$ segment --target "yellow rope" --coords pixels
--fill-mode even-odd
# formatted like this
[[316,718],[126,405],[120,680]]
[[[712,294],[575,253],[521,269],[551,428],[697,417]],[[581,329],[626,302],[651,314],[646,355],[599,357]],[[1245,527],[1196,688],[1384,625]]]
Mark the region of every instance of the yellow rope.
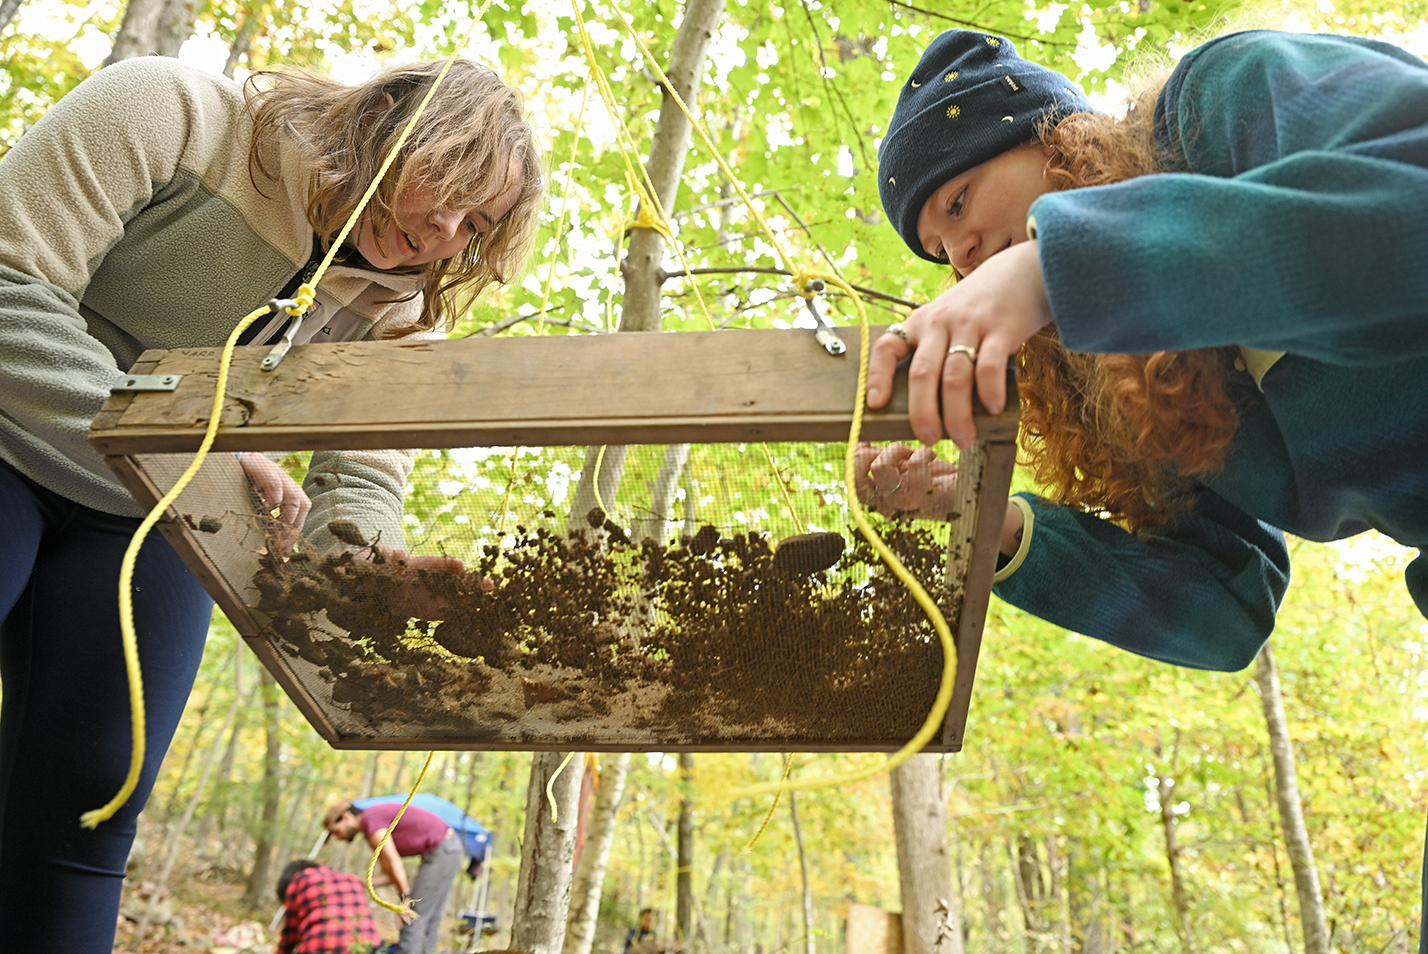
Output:
[[[580,7],[580,0],[572,0],[572,7],[589,66],[617,134],[616,139],[632,182],[639,190],[641,198],[641,210],[636,220],[637,225],[644,221],[657,221],[660,227],[656,229],[668,239],[680,262],[681,269],[694,293],[701,313],[710,329],[714,330],[716,326],[699,289],[691,274],[680,243],[672,240],[673,229],[646,169],[642,164],[632,161],[629,151],[635,149],[633,139],[614,104],[614,98],[608,87],[606,78],[595,60],[593,48]],[[645,198],[654,212],[655,219],[648,219],[645,214]],[[638,187],[641,180],[645,183],[643,188]],[[689,116],[681,101],[681,108]],[[627,149],[626,138],[630,142]]]
[[[132,603],[132,574],[139,550],[148,533],[199,470],[214,440],[219,423],[233,351],[241,334],[251,323],[271,310],[269,305],[264,305],[241,320],[230,335],[221,355],[212,412],[202,441],[195,457],[167,494],[154,506],[135,532],[121,565],[119,584],[119,608],[122,643],[130,691],[132,734],[131,760],[127,776],[116,795],[101,808],[82,813],[81,826],[91,829],[111,817],[125,804],[137,785],[145,754],[145,711]],[[295,304],[285,309],[294,318],[304,313],[313,302],[316,288],[346,237],[355,226],[370,199],[456,59],[454,53],[435,79],[346,223],[309,280],[301,285],[294,299]],[[485,0],[474,16],[472,24],[458,50],[468,43],[491,0]]]
[[366,873],[365,884],[369,898],[381,906],[401,916],[412,912],[412,899],[408,898],[395,905],[386,901],[377,895],[373,883],[374,871],[379,862],[382,851],[391,838],[394,831],[421,785],[435,755],[434,750],[429,753],[421,771],[411,791],[391,823],[386,829],[369,862]]
[[[651,228],[659,232],[675,250],[684,275],[695,295],[700,311],[711,331],[716,326],[684,256],[680,244],[674,240],[672,228],[644,166],[632,160],[630,153],[635,147],[632,136],[614,104],[614,98],[603,72],[596,63],[590,38],[580,8],[580,0],[572,0],[575,18],[590,69],[617,134],[616,142],[626,167],[627,180],[640,199],[638,214],[625,230],[638,227]],[[726,163],[715,153],[716,160],[754,213],[785,263],[789,261],[773,234],[758,214]],[[802,524],[766,444],[761,443],[794,522],[802,534]],[[660,76],[681,109],[712,151],[714,146],[661,71]],[[648,186],[641,185],[641,177]]]
[[583,118],[588,97],[589,87],[587,83],[583,90],[581,103],[575,125],[576,132],[571,149],[566,184],[556,228],[555,239],[556,254],[552,255],[542,299],[537,328],[537,335],[543,333],[546,315],[558,257],[560,241],[562,237],[570,195],[573,190],[575,161],[583,127]]
[[792,501],[787,485],[777,467],[767,443],[760,443],[783,498],[793,520],[798,533],[802,534],[804,530],[804,524],[800,519]]
[[558,810],[553,791],[553,787],[556,780],[573,758],[574,751],[567,753],[564,759],[547,781],[546,794],[551,810],[552,822],[558,822]]
[[[557,255],[552,256],[546,279],[536,332],[537,336],[543,334],[550,295],[554,279],[560,241],[562,237],[570,195],[573,188],[574,168],[589,88],[587,83],[582,95],[582,100],[576,123],[576,134],[572,144],[565,190],[555,235]],[[511,470],[503,503],[502,511],[497,530],[498,540],[503,534],[509,515],[514,486],[518,475],[518,463],[522,448],[518,445],[513,450],[511,458]]]
[[622,10],[617,5],[613,8],[655,75],[685,115],[760,226],[791,274],[795,290],[807,299],[815,293],[810,284],[818,278],[844,291],[853,301],[860,320],[860,358],[857,392],[845,458],[844,479],[849,511],[860,532],[923,608],[939,637],[944,655],[943,673],[932,709],[916,735],[881,766],[841,776],[802,780],[798,782],[754,785],[732,793],[734,798],[787,790],[805,790],[849,784],[895,768],[929,743],[941,725],[949,706],[958,663],[950,629],[939,607],[915,576],[901,563],[868,522],[857,497],[855,482],[855,454],[865,408],[870,344],[869,321],[860,295],[838,275],[798,268],[717,150],[699,121],[692,114]]
[[203,458],[214,441],[219,424],[231,357],[240,335],[258,318],[268,314],[271,308],[266,304],[244,317],[233,330],[224,347],[217,377],[217,387],[208,425],[194,461],[151,510],[136,530],[122,560],[119,579],[119,610],[123,652],[129,681],[132,736],[130,766],[125,780],[116,795],[102,807],[81,814],[80,824],[89,830],[113,816],[126,802],[136,787],[142,770],[146,745],[146,718],[132,602],[132,577],[138,554],[148,533],[193,478]]
[[597,453],[592,480],[592,488],[597,507],[609,517],[609,512],[606,508],[601,496],[599,485],[599,480],[601,473],[603,458],[608,445],[601,445]]
[[774,799],[756,833],[742,850],[744,854],[750,853],[770,823],[779,803],[787,779],[790,771],[793,757],[791,753],[786,755],[782,775]]
[[857,394],[845,457],[844,480],[850,514],[859,530],[894,574],[907,587],[930,620],[939,638],[944,656],[943,671],[933,706],[918,732],[885,762],[868,769],[842,775],[775,784],[758,784],[737,790],[731,795],[736,798],[785,790],[806,790],[846,785],[892,770],[925,747],[939,730],[949,708],[957,670],[956,651],[949,626],[939,607],[923,586],[887,546],[869,523],[858,501],[855,484],[855,455],[865,407],[870,340],[869,323],[863,303],[853,288],[837,276],[819,276],[842,289],[855,303],[860,317],[860,355]]

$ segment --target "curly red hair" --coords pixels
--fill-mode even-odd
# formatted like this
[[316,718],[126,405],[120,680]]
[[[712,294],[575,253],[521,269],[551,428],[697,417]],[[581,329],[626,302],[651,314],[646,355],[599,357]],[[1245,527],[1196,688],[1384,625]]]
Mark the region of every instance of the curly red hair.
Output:
[[[1239,422],[1234,404],[1225,390],[1235,351],[1227,348],[1145,354],[1086,354],[1067,351],[1061,344],[1053,324],[1026,343],[1018,357],[1022,411],[1022,451],[1038,482],[1055,501],[1107,516],[1133,530],[1162,524],[1178,511],[1188,479],[1219,470]],[[1154,104],[1164,76],[1139,95],[1122,120],[1095,113],[1078,113],[1041,129],[1041,142],[1051,153],[1048,172],[1062,189],[1100,185],[1167,170],[1171,166],[1157,148],[1153,131]]]

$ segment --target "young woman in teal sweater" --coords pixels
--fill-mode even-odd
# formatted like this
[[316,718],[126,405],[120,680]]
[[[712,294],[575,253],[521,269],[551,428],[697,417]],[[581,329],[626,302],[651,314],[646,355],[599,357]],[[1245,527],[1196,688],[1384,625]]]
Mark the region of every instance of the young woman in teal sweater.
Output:
[[[1397,47],[1361,38],[1252,31],[1224,36],[1193,50],[1120,121],[1094,112],[1068,79],[1025,61],[1003,38],[953,30],[935,39],[907,81],[880,152],[880,187],[888,218],[917,256],[950,264],[962,276],[955,285],[874,344],[868,403],[885,404],[897,362],[909,359],[910,422],[925,446],[947,435],[963,447],[972,440],[971,391],[994,413],[1004,405],[1006,362],[1017,361],[1025,454],[1045,495],[1019,494],[1008,505],[995,593],[1050,622],[1162,661],[1229,671],[1247,666],[1270,634],[1291,570],[1283,533],[1326,542],[1375,529],[1410,547],[1428,544],[1428,293],[1428,64]],[[876,509],[941,516],[955,471],[924,448],[861,448],[861,494]],[[1428,560],[1420,554],[1405,573],[1409,594],[1428,614]]]

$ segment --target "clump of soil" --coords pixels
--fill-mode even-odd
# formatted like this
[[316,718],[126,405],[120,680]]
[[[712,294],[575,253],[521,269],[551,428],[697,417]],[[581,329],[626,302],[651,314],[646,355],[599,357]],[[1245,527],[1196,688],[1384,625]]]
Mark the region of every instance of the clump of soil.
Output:
[[[256,608],[272,619],[266,633],[281,652],[309,661],[330,689],[331,699],[379,737],[426,737],[668,745],[759,740],[856,745],[902,741],[916,731],[931,707],[942,666],[941,646],[915,599],[856,532],[836,569],[810,573],[805,562],[777,558],[768,538],[754,532],[726,537],[710,525],[670,547],[648,539],[637,543],[603,514],[592,511],[590,532],[519,528],[513,547],[488,547],[457,576],[375,562],[376,548],[355,548],[318,558],[271,549],[254,581],[262,595]],[[884,539],[932,593],[938,591],[946,549],[929,531],[906,525],[889,525]],[[408,612],[413,580],[445,607],[438,622],[415,619]]]

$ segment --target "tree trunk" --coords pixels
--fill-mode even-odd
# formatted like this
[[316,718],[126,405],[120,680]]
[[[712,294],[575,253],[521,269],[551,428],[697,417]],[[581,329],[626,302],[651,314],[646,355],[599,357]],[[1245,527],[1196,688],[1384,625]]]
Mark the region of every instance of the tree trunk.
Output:
[[191,36],[197,13],[199,0],[164,0],[164,4],[156,21],[153,33],[153,51],[162,56],[177,57],[184,42]]
[[1001,867],[993,864],[991,846],[989,842],[982,842],[979,849],[979,871],[981,890],[986,920],[988,937],[998,942],[1003,938],[1003,896],[1001,879],[994,874]]
[[525,825],[510,945],[529,954],[555,954],[561,950],[570,896],[572,867],[578,823],[578,803],[582,773],[580,769],[581,756],[577,752],[554,782],[552,793],[557,807],[557,817],[553,820],[546,792],[547,784],[565,758],[564,753],[538,752],[533,755],[528,790]]
[[617,812],[621,802],[630,761],[630,753],[619,753],[605,757],[599,779],[585,846],[578,858],[574,874],[568,925],[561,954],[590,954],[593,944],[606,870],[616,828]]
[[266,741],[262,790],[263,801],[254,851],[254,861],[242,901],[243,905],[250,910],[266,908],[272,864],[272,853],[279,807],[281,762],[280,753],[280,729],[278,715],[279,700],[276,683],[264,667],[260,672],[260,688],[264,708]]
[[694,832],[693,827],[693,804],[687,788],[693,780],[694,758],[691,753],[679,753],[678,760],[681,786],[684,790],[684,795],[681,799],[677,828],[676,909],[676,921],[677,939],[688,942],[693,936],[693,893],[692,876]]
[[[636,539],[650,538],[662,543],[667,542],[670,513],[680,479],[687,461],[690,444],[673,444],[666,447],[660,470],[651,485],[650,512],[636,527]],[[693,529],[686,526],[685,533],[692,533]]]
[[[659,329],[661,289],[665,239],[656,229],[638,228],[631,233],[629,249],[621,267],[625,284],[620,331],[653,331]],[[684,9],[683,19],[676,35],[665,73],[683,101],[694,113],[708,48],[724,7],[724,0],[689,0]],[[671,213],[690,142],[692,127],[666,89],[646,168],[656,196],[667,215]]]
[[902,934],[905,954],[963,954],[963,940],[952,884],[946,834],[947,820],[942,792],[940,762],[935,755],[918,753],[890,772],[891,793],[902,906]]
[[126,7],[124,16],[111,52],[102,65],[107,66],[125,59],[146,55],[153,51],[155,29],[164,8],[165,0],[130,0]]
[[1104,954],[1107,949],[1108,925],[1104,910],[1104,899],[1100,892],[1099,868],[1093,855],[1081,837],[1069,838],[1067,867],[1068,918],[1071,936],[1069,950],[1078,954]]
[[[1158,776],[1157,793],[1170,875],[1173,911],[1176,920],[1184,954],[1193,954],[1194,944],[1192,924],[1188,904],[1181,854],[1182,850],[1178,843],[1177,822],[1172,796],[1175,783],[1173,776],[1174,762],[1173,757],[1168,768],[1162,768]],[[1157,740],[1156,753],[1159,758],[1165,758]]]
[[236,32],[223,68],[223,74],[232,79],[235,70],[241,60],[250,56],[252,43],[260,23],[258,18],[246,14]]
[[295,838],[295,833],[299,823],[299,818],[311,819],[311,813],[308,809],[309,794],[312,784],[311,776],[303,776],[290,800],[289,810],[285,820],[279,831],[273,856],[279,869],[294,857],[306,857],[290,855]]
[[788,791],[787,796],[797,848],[801,874],[805,954],[816,954],[816,945],[814,931],[814,922],[813,903],[806,850],[796,806],[796,792]]
[[23,0],[3,0],[0,4],[0,32],[5,29],[18,12],[23,3]]
[[1016,839],[1014,847],[1009,843],[1008,847],[1014,866],[1014,879],[1019,904],[1023,914],[1025,946],[1027,954],[1040,954],[1045,933],[1040,915],[1042,894],[1039,862],[1032,842],[1024,834]]
[[1267,642],[1256,658],[1255,677],[1259,689],[1273,757],[1277,799],[1282,830],[1293,870],[1306,954],[1329,954],[1329,938],[1318,874],[1304,820],[1297,782],[1297,774],[1278,675],[1270,646]]
[[[720,878],[729,856],[729,847],[727,843],[722,843],[713,863],[708,869],[704,899],[698,908],[702,912],[709,912],[709,919],[701,916],[693,940],[694,944],[701,945],[703,949],[707,950],[713,947],[716,940],[717,924],[710,924],[716,910],[717,890],[721,883],[726,882],[727,878]],[[723,944],[729,944],[729,925],[726,917],[723,933]]]
[[230,789],[229,783],[236,755],[237,741],[245,721],[247,698],[245,698],[228,730],[228,738],[219,763],[218,772],[214,784],[214,798],[207,809],[208,824],[221,834],[226,827]]

